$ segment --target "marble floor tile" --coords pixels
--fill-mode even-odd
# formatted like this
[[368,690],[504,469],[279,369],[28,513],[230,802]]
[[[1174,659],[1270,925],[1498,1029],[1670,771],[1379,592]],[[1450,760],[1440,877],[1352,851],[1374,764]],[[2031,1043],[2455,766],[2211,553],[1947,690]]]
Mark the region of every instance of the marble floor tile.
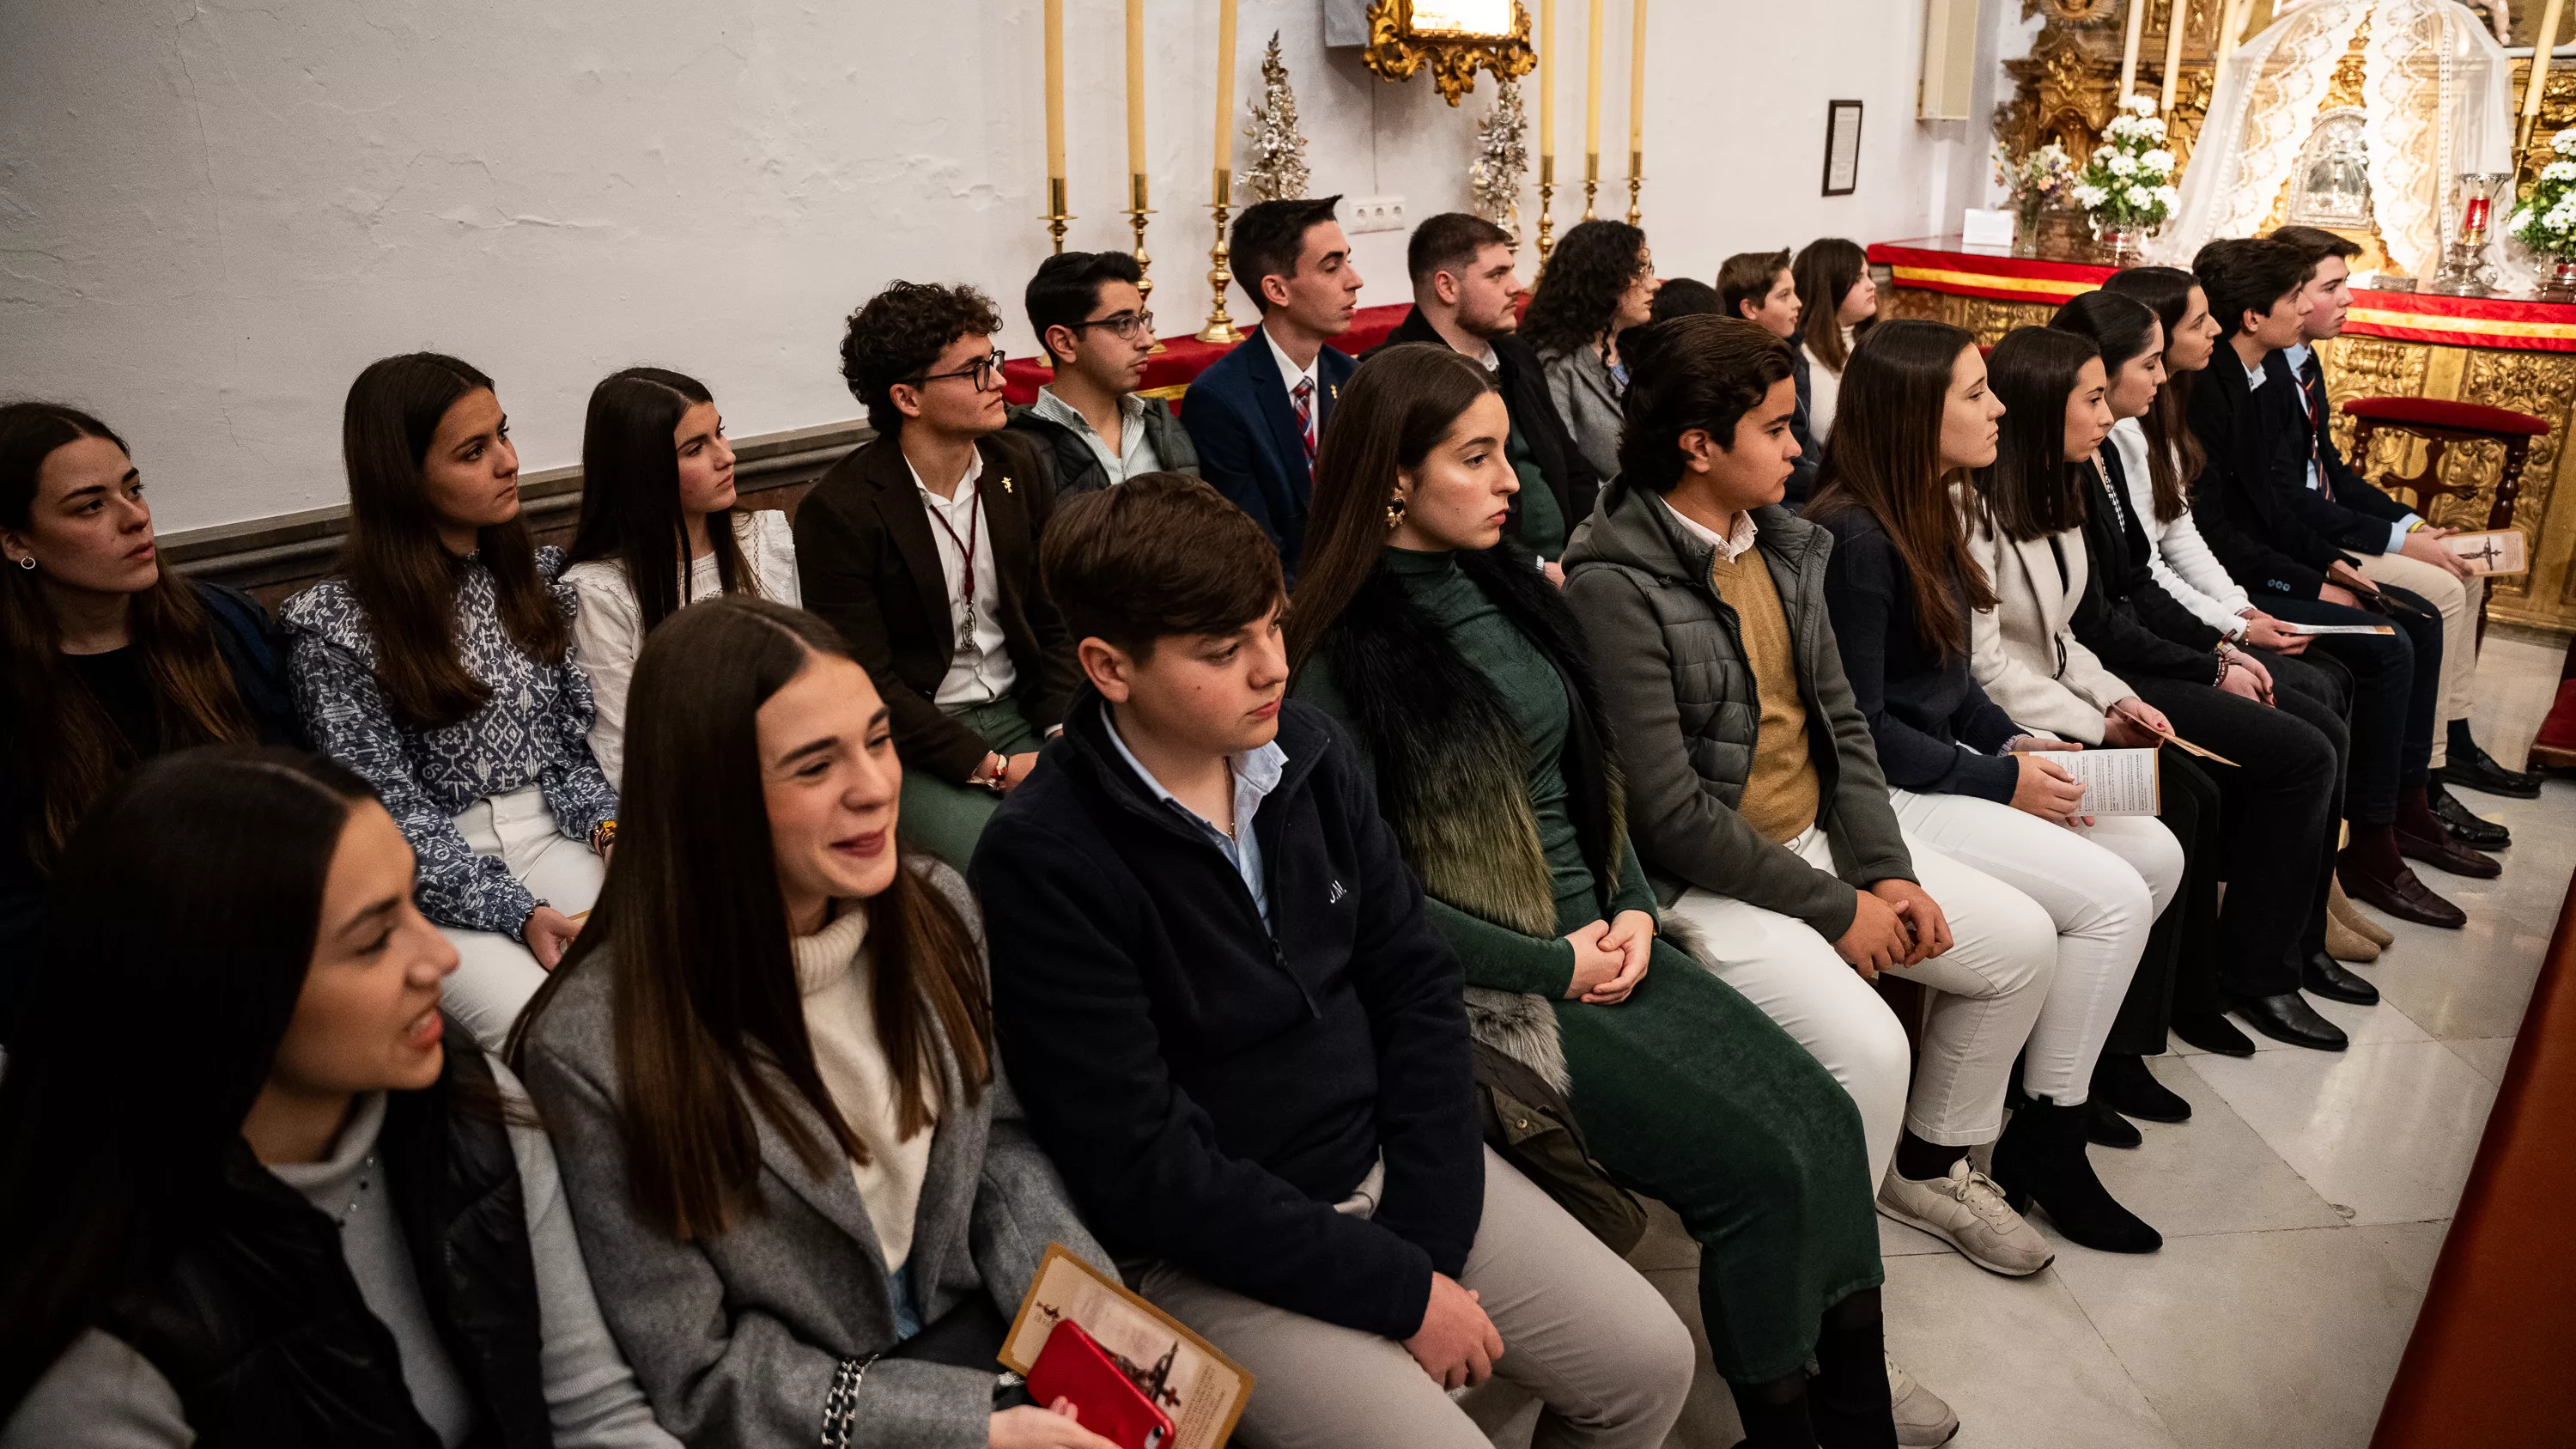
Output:
[[[2168,1237],[2281,1228],[2338,1226],[2345,1220],[2229,1107],[2220,1094],[2180,1058],[2164,1057],[2149,1061],[2159,1080],[2193,1104],[2193,1120],[2181,1124],[2137,1123],[2144,1141],[2136,1150],[2091,1147],[2089,1157],[2099,1177],[2117,1200]],[[2042,1232],[2056,1237],[2042,1214]]]
[[2151,1256],[2069,1253],[2053,1269],[2178,1443],[2196,1449],[2357,1449],[2367,1443],[2411,1326],[2421,1293],[2375,1244],[2350,1227],[2181,1238]]
[[[2510,1037],[2518,1031],[2547,941],[2546,933],[2520,929],[2492,917],[2474,918],[2462,932],[2440,933],[2447,939],[2426,941],[2405,938],[2365,972],[2383,994],[2383,1005],[2396,1008],[2433,1038]],[[2399,922],[2397,931],[2432,933]]]
[[2053,1271],[2016,1281],[1989,1274],[1954,1254],[1890,1259],[1884,1298],[1890,1351],[1922,1384],[1947,1400],[1963,1421],[1955,1449],[2178,1449],[2195,1441],[2172,1434]]
[[2487,1037],[2446,1040],[2446,1045],[2488,1080],[2500,1084],[2515,1045],[2515,1037]]
[[2420,1299],[2429,1284],[2453,1220],[2444,1219],[2427,1222],[2359,1225],[2352,1230],[2379,1249],[2402,1280],[2410,1286]]
[[2429,1220],[2450,1215],[2465,1181],[2496,1086],[2438,1041],[2355,1046],[2345,1053],[2277,1052],[2241,1059],[2203,1055],[2185,1064],[2213,1086],[2230,1107],[2321,1196],[2357,1222],[2382,1223]]
[[1929,1233],[1894,1221],[1881,1214],[1877,1218],[1880,1249],[1883,1258],[1929,1254],[1948,1254],[1956,1251],[1948,1242]]

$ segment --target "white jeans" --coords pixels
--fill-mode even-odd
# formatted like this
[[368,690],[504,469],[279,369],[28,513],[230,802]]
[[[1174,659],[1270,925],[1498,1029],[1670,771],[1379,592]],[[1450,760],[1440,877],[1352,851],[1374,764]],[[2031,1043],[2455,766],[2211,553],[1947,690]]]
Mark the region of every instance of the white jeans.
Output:
[[2168,829],[2153,817],[2104,817],[2090,827],[2065,827],[1998,803],[1976,797],[1892,790],[1890,798],[1911,847],[1929,846],[2018,890],[2038,904],[2056,926],[2057,975],[2029,1044],[2023,1079],[2024,1092],[2070,1106],[2088,1099],[2089,1079],[2157,917],[2176,899],[2184,868],[2183,848]]
[[[501,858],[516,879],[542,902],[567,915],[577,915],[592,908],[604,878],[605,864],[585,843],[564,838],[539,788],[531,787],[476,802],[454,820],[461,837],[477,854]],[[440,927],[441,932],[459,952],[459,966],[445,984],[443,1006],[486,1052],[498,1053],[519,1014],[547,976],[522,940],[493,932]]]
[[2484,593],[2484,578],[2473,576],[2459,580],[2437,566],[2398,553],[2363,556],[2360,570],[2375,583],[2406,589],[2422,597],[2439,611],[2443,629],[2442,683],[2429,765],[2438,769],[2447,762],[2447,727],[2452,720],[2472,717],[2474,685],[2478,651],[2476,625]]
[[[1903,1127],[1927,1141],[1954,1146],[1977,1145],[1999,1137],[2012,1064],[2050,1001],[2060,960],[2056,930],[2047,912],[2015,888],[1909,837],[1916,874],[1950,923],[1955,945],[1942,956],[1893,972],[1930,992],[1919,1060],[1910,1061],[1903,1025],[1879,996],[1817,931],[1798,919],[1699,889],[1687,891],[1669,912],[1700,928],[1711,970],[1768,1015],[1813,1055],[1853,1097],[1862,1117],[1874,1183],[1887,1170]],[[1788,845],[1811,865],[1833,871],[1829,837],[1813,827]],[[2095,1052],[2111,1021],[2106,1013],[2092,1040]],[[2127,978],[2125,968],[2110,995],[2114,1009]]]

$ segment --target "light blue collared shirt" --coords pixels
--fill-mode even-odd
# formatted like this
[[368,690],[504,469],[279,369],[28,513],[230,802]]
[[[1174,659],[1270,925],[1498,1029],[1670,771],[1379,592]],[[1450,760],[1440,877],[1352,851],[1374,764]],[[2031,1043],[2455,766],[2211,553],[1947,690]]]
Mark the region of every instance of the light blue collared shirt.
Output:
[[[2420,516],[2410,511],[2405,517],[2390,524],[2390,540],[2384,552],[2397,553],[2402,551],[2405,538],[2415,525],[2421,522]],[[2294,378],[2303,378],[2305,366],[2314,349],[2303,342],[2281,349]],[[2307,485],[2312,491],[2329,492],[2321,471],[2321,461],[2312,457],[2307,476]],[[2253,377],[2254,385],[2260,386],[2261,370],[2257,369]]]
[[1253,823],[1260,806],[1282,779],[1287,757],[1275,739],[1256,750],[1230,757],[1229,764],[1233,782],[1236,832],[1230,836],[1183,803],[1146,768],[1125,743],[1114,723],[1114,711],[1104,709],[1103,720],[1113,745],[1138,778],[1165,803],[1198,827],[1234,866],[1250,892],[1266,928],[1271,922],[1261,853]]

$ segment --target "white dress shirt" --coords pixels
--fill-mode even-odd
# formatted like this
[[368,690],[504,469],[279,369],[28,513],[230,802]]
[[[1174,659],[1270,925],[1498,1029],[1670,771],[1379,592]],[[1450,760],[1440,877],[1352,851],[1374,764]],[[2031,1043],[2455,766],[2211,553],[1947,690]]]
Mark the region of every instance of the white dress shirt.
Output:
[[1263,327],[1259,330],[1272,352],[1293,412],[1296,404],[1296,392],[1301,381],[1309,385],[1310,416],[1319,438],[1323,403],[1318,367],[1320,362],[1321,347],[1305,367],[1300,369]]
[[1668,499],[1658,498],[1659,502],[1667,511],[1691,536],[1712,547],[1722,561],[1731,563],[1755,546],[1757,528],[1749,510],[1738,511],[1729,535],[1722,536],[1672,506]]
[[1121,420],[1121,441],[1114,450],[1079,410],[1042,384],[1033,408],[1037,414],[1071,429],[1083,440],[1102,464],[1112,485],[1122,483],[1131,477],[1162,470],[1164,466],[1152,444],[1144,420],[1148,408],[1144,401],[1130,393],[1118,398]]
[[[952,637],[961,640],[933,700],[950,714],[1005,697],[1017,681],[999,618],[1000,583],[993,553],[989,519],[980,518],[981,452],[976,450],[952,497],[944,499],[928,487],[906,459],[926,513],[943,572],[950,609]],[[972,541],[975,597],[970,633],[965,585],[967,560],[961,545]]]

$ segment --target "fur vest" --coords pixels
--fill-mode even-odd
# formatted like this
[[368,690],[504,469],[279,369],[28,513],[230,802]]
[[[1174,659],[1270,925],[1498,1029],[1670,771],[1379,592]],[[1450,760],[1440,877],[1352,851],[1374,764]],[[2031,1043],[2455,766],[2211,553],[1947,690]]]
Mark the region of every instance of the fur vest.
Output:
[[[1557,937],[1555,887],[1528,792],[1529,748],[1508,706],[1491,681],[1464,658],[1448,635],[1408,596],[1400,579],[1381,568],[1356,594],[1322,645],[1374,763],[1380,806],[1428,894],[1456,908],[1535,938]],[[1570,722],[1562,754],[1570,811],[1605,910],[1625,861],[1624,781],[1578,623],[1526,550],[1509,543],[1455,557],[1467,577],[1551,660],[1567,694]],[[1473,1035],[1531,1068],[1561,1092],[1570,1088],[1552,1004],[1539,995],[1470,987],[1464,993]]]

